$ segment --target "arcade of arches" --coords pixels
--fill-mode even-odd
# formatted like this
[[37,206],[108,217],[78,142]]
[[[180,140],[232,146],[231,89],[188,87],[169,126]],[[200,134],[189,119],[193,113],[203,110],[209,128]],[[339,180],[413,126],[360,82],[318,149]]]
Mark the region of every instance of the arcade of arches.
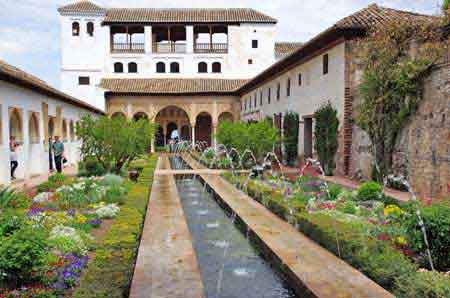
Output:
[[234,121],[238,119],[240,105],[237,97],[227,96],[220,96],[214,99],[209,99],[202,97],[177,97],[135,96],[122,97],[116,96],[110,96],[107,101],[107,112],[110,117],[124,117],[135,120],[142,119],[148,119],[158,125],[158,129],[155,136],[154,145],[159,146],[165,146],[170,139],[173,131],[176,129],[181,140],[207,144],[210,146],[215,146],[215,136],[218,124],[223,121]]

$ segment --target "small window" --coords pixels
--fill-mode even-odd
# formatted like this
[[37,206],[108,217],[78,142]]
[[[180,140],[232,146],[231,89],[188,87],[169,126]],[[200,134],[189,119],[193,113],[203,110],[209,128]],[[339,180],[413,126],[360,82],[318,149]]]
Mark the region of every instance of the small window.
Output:
[[281,86],[279,82],[277,85],[277,91],[276,89],[277,95],[276,93],[277,100],[280,100]]
[[258,40],[252,40],[252,48],[256,49],[257,47],[258,49]]
[[124,72],[123,65],[123,64],[119,62],[115,62],[117,63],[114,63],[114,72],[117,73],[122,73]]
[[215,73],[221,73],[221,63],[217,62],[214,62],[212,65],[212,72]]
[[302,75],[301,72],[298,76],[298,85],[301,86],[302,86],[302,82],[303,84],[302,79]]
[[158,62],[156,65],[156,72],[159,73],[164,73],[166,72],[166,68],[165,63],[161,62]]
[[271,104],[271,88],[268,88],[268,104]]
[[198,73],[207,73],[208,71],[208,66],[206,62],[200,62],[198,65]]
[[137,73],[138,71],[138,67],[136,63],[134,62],[130,62],[128,65],[128,72],[131,73]]
[[326,53],[323,57],[323,73],[324,75],[328,74],[329,70],[329,55],[327,54]]
[[88,22],[87,25],[87,34],[92,37],[93,35],[94,37],[94,26],[93,22]]
[[179,73],[180,71],[180,67],[179,63],[175,62],[172,62],[170,65],[170,72],[173,73]]
[[248,64],[251,65],[253,64],[253,60],[252,59],[248,59]]
[[286,88],[286,94],[288,98],[291,94],[291,80],[292,79],[288,78]]
[[79,78],[78,76],[78,81],[79,85],[90,85],[90,77],[86,76],[80,76]]
[[257,93],[255,93],[254,96],[254,106],[256,109],[257,105]]
[[79,36],[80,32],[80,26],[78,22],[74,22],[73,24],[72,22],[72,36]]

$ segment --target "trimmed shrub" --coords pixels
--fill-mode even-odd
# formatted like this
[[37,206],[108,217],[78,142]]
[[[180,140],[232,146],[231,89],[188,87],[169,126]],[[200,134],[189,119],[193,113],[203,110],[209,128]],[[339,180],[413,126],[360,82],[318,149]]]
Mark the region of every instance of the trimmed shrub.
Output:
[[[421,208],[421,214],[426,228],[427,236],[429,242],[434,265],[439,270],[446,271],[450,270],[450,206],[442,203],[435,203],[433,205]],[[409,240],[409,242],[414,250],[421,253],[424,253],[426,248],[423,235],[418,221],[418,217],[413,213],[413,215],[408,218],[405,223]],[[425,260],[424,264],[429,264]]]
[[157,156],[152,156],[145,166],[139,178],[138,183],[132,186],[120,211],[110,229],[98,246],[94,260],[90,263],[85,273],[80,280],[80,284],[72,297],[79,298],[96,298],[100,297],[117,298],[128,297],[128,293],[133,273],[136,255],[149,196],[150,188],[152,184],[154,171],[156,164]]
[[52,192],[63,185],[67,183],[67,179],[64,174],[60,173],[56,173],[48,177],[50,178],[46,181],[37,186],[38,192]]
[[83,177],[102,176],[106,174],[106,171],[102,164],[96,159],[91,157],[86,157],[84,160],[79,162],[78,168],[79,168],[78,172],[78,176]]
[[437,272],[419,272],[409,275],[400,276],[397,280],[396,283],[396,289],[394,293],[398,298],[441,298],[450,297],[450,277],[446,276]]
[[360,201],[377,201],[382,200],[383,194],[383,189],[382,185],[372,181],[361,184],[359,187],[358,186],[356,199]]

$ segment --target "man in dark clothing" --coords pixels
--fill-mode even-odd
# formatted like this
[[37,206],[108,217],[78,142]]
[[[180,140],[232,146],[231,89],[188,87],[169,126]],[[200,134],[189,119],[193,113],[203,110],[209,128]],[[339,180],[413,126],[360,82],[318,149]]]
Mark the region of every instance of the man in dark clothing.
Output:
[[59,136],[55,136],[55,141],[52,146],[54,157],[55,162],[55,166],[57,170],[58,174],[62,172],[62,162],[64,151],[64,144],[60,141]]

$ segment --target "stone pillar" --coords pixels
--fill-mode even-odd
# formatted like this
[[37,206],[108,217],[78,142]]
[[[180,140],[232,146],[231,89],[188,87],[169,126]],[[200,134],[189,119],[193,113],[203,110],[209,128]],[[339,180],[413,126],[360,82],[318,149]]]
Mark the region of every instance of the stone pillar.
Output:
[[[151,153],[155,153],[156,149],[155,151],[155,134],[153,134],[151,140]],[[150,122],[153,126],[155,122],[155,120],[154,119],[150,119]]]
[[216,138],[217,133],[217,129],[218,125],[217,123],[213,123],[212,126],[213,130],[212,128],[212,140],[214,148],[217,150],[217,136]]
[[195,141],[196,143],[195,136],[195,124],[192,124],[191,122],[192,134],[192,146],[195,147]]
[[164,140],[163,143],[164,141],[164,146],[168,145],[167,144],[167,128],[166,123],[163,123],[163,136]]
[[195,43],[194,36],[194,28],[191,24],[190,26],[186,26],[186,51],[188,54],[194,52],[194,41]]
[[31,173],[30,158],[31,150],[29,125],[30,115],[29,111],[23,110],[22,117],[22,125],[23,141],[23,163],[24,179],[27,180],[31,177]]
[[0,148],[2,149],[0,152],[0,162],[8,166],[0,166],[0,184],[7,185],[11,183],[10,176],[10,160],[9,137],[9,112],[8,107],[5,103],[4,105],[0,105],[0,111],[1,115],[0,116],[1,124],[0,129],[2,130],[0,134],[1,138],[1,144]]
[[286,164],[286,154],[285,150],[284,135],[284,116],[281,112],[280,117],[281,115],[281,129],[280,127],[281,133],[281,145],[282,159],[282,163]]
[[145,49],[145,53],[152,53],[153,49],[152,50],[153,46],[152,30],[152,26],[145,26],[144,29],[144,37]]
[[298,155],[300,162],[304,157],[304,120],[300,118],[299,123],[298,142]]

